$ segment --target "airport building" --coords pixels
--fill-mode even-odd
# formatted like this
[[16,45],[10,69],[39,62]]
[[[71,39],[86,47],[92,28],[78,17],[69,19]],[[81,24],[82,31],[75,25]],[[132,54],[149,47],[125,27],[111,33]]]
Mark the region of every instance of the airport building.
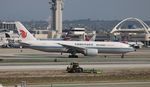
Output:
[[16,26],[14,22],[0,22],[0,29],[1,33],[3,31],[11,31],[16,32]]
[[110,34],[114,36],[113,37],[112,39],[116,41],[122,41],[137,42],[143,42],[145,46],[149,46],[150,44],[150,32],[149,34],[150,30],[150,27],[144,22],[140,19],[136,18],[134,18],[130,17],[132,18],[127,18],[123,20],[114,27],[110,33]]
[[50,36],[51,34],[50,38],[58,38],[56,39],[61,38],[62,30],[62,17],[63,5],[63,3],[64,5],[63,0],[50,0],[49,5],[50,3],[51,14],[52,12],[51,16],[52,14],[52,21],[50,22],[53,22],[49,25],[51,25],[51,29],[49,29],[50,31]]
[[10,34],[12,38],[18,38],[18,36],[16,26],[14,22],[0,22],[0,37],[6,37],[2,35],[5,33],[6,33]]
[[83,35],[85,33],[86,29],[84,28],[71,28],[69,32],[70,34],[77,35]]

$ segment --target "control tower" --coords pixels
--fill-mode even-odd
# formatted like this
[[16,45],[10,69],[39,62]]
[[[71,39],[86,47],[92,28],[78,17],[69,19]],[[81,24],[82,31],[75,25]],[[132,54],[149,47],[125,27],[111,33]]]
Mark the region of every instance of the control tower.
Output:
[[56,33],[52,35],[55,35],[51,37],[54,38],[60,38],[62,33],[62,18],[63,4],[63,0],[50,0],[49,5],[50,3],[50,7],[52,14],[52,20],[51,29],[52,33]]

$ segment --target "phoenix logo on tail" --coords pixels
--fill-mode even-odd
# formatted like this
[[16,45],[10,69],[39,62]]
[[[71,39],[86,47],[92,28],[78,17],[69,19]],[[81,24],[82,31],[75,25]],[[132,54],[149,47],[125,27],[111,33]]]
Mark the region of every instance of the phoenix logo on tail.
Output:
[[18,22],[15,22],[17,30],[20,36],[20,39],[23,41],[32,41],[37,39],[35,38],[34,37],[28,30],[27,30],[23,24],[17,21]]
[[20,29],[21,35],[22,38],[26,38],[27,36],[27,32],[23,31],[25,30]]

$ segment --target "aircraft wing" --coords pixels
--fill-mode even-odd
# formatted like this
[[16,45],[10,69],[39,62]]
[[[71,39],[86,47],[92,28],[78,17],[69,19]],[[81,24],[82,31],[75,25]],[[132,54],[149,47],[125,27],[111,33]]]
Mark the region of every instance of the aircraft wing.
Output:
[[68,49],[73,49],[79,51],[83,51],[87,48],[75,46],[71,45],[58,43],[58,44],[63,46],[64,47]]

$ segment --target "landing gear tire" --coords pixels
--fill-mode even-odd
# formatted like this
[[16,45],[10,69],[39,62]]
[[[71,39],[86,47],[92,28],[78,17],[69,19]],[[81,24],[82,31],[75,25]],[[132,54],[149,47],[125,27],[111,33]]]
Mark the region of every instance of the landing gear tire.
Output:
[[70,55],[67,57],[72,58],[78,58],[78,56],[76,55]]
[[76,58],[78,58],[78,56],[76,55],[73,56]]
[[123,55],[122,53],[121,58],[124,58],[124,54]]

